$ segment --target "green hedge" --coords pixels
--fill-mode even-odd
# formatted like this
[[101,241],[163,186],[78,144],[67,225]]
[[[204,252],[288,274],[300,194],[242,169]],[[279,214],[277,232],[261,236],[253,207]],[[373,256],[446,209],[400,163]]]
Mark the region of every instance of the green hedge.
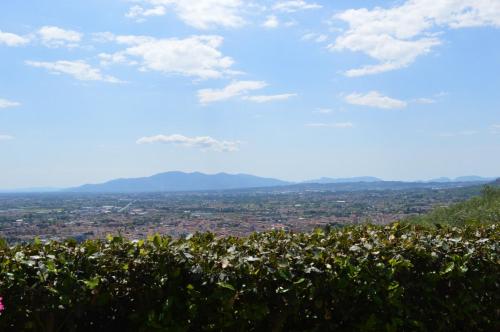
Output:
[[106,241],[35,243],[10,247],[5,244],[0,245],[0,293],[6,309],[0,314],[0,331],[304,331],[499,331],[500,279],[498,255],[499,231],[496,225],[441,229],[395,224],[386,227],[364,226],[303,234],[272,232],[253,235],[247,238],[218,238],[211,234],[199,234],[180,240],[157,236],[141,241],[131,242],[118,237],[111,237]]

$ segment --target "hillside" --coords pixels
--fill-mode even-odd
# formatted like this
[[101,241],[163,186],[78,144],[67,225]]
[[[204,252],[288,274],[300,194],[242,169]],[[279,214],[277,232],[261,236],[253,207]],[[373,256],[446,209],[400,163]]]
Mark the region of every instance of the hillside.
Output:
[[500,222],[500,180],[497,180],[489,186],[485,186],[481,191],[480,195],[469,200],[446,207],[437,207],[429,213],[424,215],[406,219],[405,222],[425,224],[458,225],[485,223],[496,223]]

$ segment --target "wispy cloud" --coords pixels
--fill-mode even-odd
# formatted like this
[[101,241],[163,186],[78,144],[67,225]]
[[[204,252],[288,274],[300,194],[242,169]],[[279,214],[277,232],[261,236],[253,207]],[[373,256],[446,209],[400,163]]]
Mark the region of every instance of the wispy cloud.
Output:
[[0,141],[4,141],[13,140],[14,138],[13,136],[0,134]]
[[244,25],[245,23],[242,13],[245,2],[241,0],[198,0],[194,1],[178,0],[138,0],[143,4],[131,6],[126,16],[134,19],[141,18],[143,19],[148,16],[161,16],[165,14],[169,8],[186,24],[199,29],[208,29],[216,27],[236,28]]
[[263,88],[267,86],[267,83],[263,81],[234,81],[222,89],[203,89],[198,91],[198,96],[200,103],[205,104],[230,99],[248,93],[249,91],[258,90]]
[[312,33],[308,33],[304,35],[303,35],[301,39],[301,40],[306,41],[313,41],[317,43],[322,43],[328,40],[328,36],[325,34]]
[[425,97],[415,98],[408,101],[408,103],[428,105],[437,103],[443,100],[444,97],[448,95],[448,93],[444,92],[434,93],[431,97]]
[[432,104],[436,103],[436,100],[431,98],[418,98],[411,100],[411,102],[419,104]]
[[26,61],[26,64],[33,67],[42,68],[46,69],[53,74],[59,75],[60,74],[65,74],[69,75],[78,80],[83,81],[101,81],[111,83],[122,83],[124,82],[112,76],[103,74],[99,69],[93,67],[82,60],[78,60],[76,61],[66,61],[46,62],[30,61]]
[[354,126],[354,124],[350,122],[341,122],[339,123],[310,123],[306,124],[306,127],[325,128],[353,128]]
[[270,95],[249,95],[250,91],[260,90],[266,87],[268,84],[263,81],[234,81],[222,89],[202,89],[198,91],[198,98],[200,103],[205,105],[210,103],[217,102],[239,97],[243,100],[259,103],[278,101],[282,101],[297,96],[297,94],[293,93]]
[[334,112],[334,110],[329,108],[317,108],[314,112],[314,113],[325,114],[329,114]]
[[5,99],[1,99],[0,97],[0,109],[7,108],[16,107],[22,105],[19,102],[7,100]]
[[294,93],[289,93],[287,94],[267,95],[266,95],[244,96],[242,99],[254,102],[261,103],[276,101],[281,101],[289,99],[298,95]]
[[347,103],[354,105],[364,106],[385,109],[402,109],[407,106],[407,102],[393,98],[385,96],[380,93],[376,91],[372,91],[364,94],[360,93],[352,93],[348,95],[344,98]]
[[273,8],[275,10],[290,13],[299,11],[304,10],[318,9],[322,8],[322,6],[316,3],[310,3],[303,0],[293,0],[289,1],[281,1],[274,5]]
[[165,7],[163,6],[155,6],[151,8],[145,9],[144,7],[137,5],[135,5],[130,8],[128,12],[125,16],[128,18],[136,19],[135,20],[140,22],[144,21],[146,17],[155,16],[161,16],[165,15],[167,11]]
[[263,27],[270,28],[276,28],[279,26],[279,22],[278,18],[274,15],[269,15],[266,20],[262,25]]
[[25,45],[33,41],[38,41],[43,45],[50,48],[65,47],[71,48],[78,47],[84,35],[77,31],[64,29],[56,26],[44,26],[26,36],[22,36],[12,33],[2,32],[0,29],[0,45],[5,45],[13,47]]
[[205,136],[189,137],[183,135],[177,134],[171,135],[160,135],[145,137],[143,137],[137,140],[137,144],[145,144],[158,143],[171,144],[178,145],[191,148],[198,148],[202,150],[211,150],[221,152],[234,152],[239,150],[240,141],[223,141],[215,139],[209,136]]

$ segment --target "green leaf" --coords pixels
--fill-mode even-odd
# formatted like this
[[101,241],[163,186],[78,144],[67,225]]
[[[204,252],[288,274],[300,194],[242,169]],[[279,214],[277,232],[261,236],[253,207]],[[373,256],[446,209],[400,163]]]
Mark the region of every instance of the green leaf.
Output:
[[298,285],[303,283],[307,280],[304,278],[300,278],[300,279],[294,282],[294,284]]
[[236,291],[236,290],[231,284],[224,282],[219,282],[216,284],[220,287],[234,291]]
[[95,277],[93,278],[88,280],[84,280],[84,282],[88,289],[92,290],[96,288],[99,284],[100,283],[100,279],[99,277]]

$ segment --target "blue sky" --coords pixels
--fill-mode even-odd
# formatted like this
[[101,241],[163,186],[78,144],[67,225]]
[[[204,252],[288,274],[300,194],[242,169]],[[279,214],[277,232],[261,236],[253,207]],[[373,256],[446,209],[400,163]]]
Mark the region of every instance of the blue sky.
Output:
[[500,0],[326,1],[152,0],[45,0],[1,1],[0,7],[0,189],[42,186],[69,186],[121,177],[143,176],[170,170],[245,173],[298,181],[322,176],[337,177],[372,175],[387,179],[409,180],[474,174],[485,176],[500,176]]

